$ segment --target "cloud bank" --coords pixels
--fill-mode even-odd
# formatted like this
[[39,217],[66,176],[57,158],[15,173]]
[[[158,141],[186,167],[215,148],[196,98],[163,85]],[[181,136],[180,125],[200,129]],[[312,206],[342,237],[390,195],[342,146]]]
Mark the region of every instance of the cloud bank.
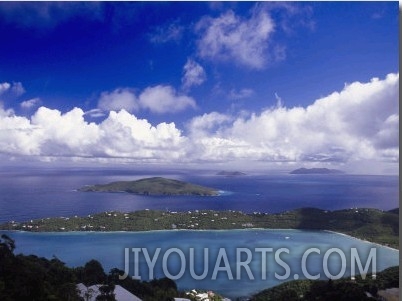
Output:
[[[375,78],[366,83],[356,82],[347,85],[340,91],[314,101],[310,106],[287,108],[281,104],[244,117],[212,112],[196,117],[189,121],[185,129],[180,129],[173,123],[162,123],[155,125],[144,119],[140,119],[123,108],[126,104],[115,105],[107,117],[100,123],[89,122],[85,120],[85,113],[80,107],[64,113],[41,106],[30,118],[15,115],[13,111],[0,108],[0,153],[9,156],[32,156],[38,158],[55,158],[66,157],[98,159],[121,159],[130,162],[160,162],[170,163],[229,162],[238,160],[280,162],[328,162],[343,163],[368,160],[391,162],[399,162],[399,112],[399,74],[388,74],[385,79]],[[133,100],[141,107],[160,113],[173,106],[179,108],[193,105],[192,100],[184,96],[169,98],[176,93],[166,86],[157,86],[144,90],[138,97],[130,98],[130,91],[118,90],[107,96],[112,99],[115,95],[126,95],[127,104]],[[156,99],[165,99],[161,104]]]

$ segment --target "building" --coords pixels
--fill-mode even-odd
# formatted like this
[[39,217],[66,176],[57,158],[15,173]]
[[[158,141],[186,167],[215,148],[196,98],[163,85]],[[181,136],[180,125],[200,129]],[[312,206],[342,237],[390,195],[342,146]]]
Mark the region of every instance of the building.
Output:
[[[86,301],[96,301],[96,297],[100,294],[99,287],[103,286],[98,284],[97,285],[93,285],[88,287],[83,284],[84,283],[80,283],[76,286],[80,296]],[[114,291],[116,301],[142,301],[142,300],[119,285],[116,285]]]

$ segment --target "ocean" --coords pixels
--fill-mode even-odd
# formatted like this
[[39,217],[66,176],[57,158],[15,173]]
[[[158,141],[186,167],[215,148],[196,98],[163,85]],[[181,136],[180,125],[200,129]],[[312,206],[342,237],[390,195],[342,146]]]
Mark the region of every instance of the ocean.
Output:
[[[286,173],[266,174],[258,173],[235,177],[216,176],[216,171],[138,171],[126,169],[76,169],[66,170],[48,169],[44,170],[26,170],[0,171],[0,222],[19,221],[48,217],[84,215],[113,210],[123,212],[147,209],[178,211],[200,210],[205,209],[276,213],[303,207],[313,207],[329,210],[360,207],[388,210],[398,207],[398,176],[324,175],[291,175]],[[377,271],[399,264],[399,252],[345,236],[323,231],[279,230],[252,230],[224,231],[162,231],[131,233],[118,232],[108,233],[38,233],[8,232],[17,243],[16,253],[33,254],[50,258],[55,256],[70,266],[84,265],[90,258],[99,260],[107,272],[113,267],[124,269],[125,248],[129,248],[129,254],[133,257],[132,248],[161,249],[162,253],[170,248],[175,248],[184,252],[186,263],[185,273],[177,282],[180,289],[199,288],[213,290],[232,298],[249,295],[280,283],[274,276],[275,272],[283,274],[284,268],[269,259],[266,279],[261,279],[261,254],[255,252],[255,248],[272,248],[271,258],[278,249],[287,248],[290,254],[282,253],[283,259],[291,269],[290,281],[297,274],[303,277],[300,267],[302,253],[310,247],[320,248],[321,254],[312,254],[307,262],[311,274],[319,274],[324,278],[322,259],[325,252],[334,247],[341,248],[346,254],[346,266],[335,253],[328,265],[336,271],[345,266],[345,276],[350,276],[350,250],[354,247],[365,256],[370,248],[376,247]],[[124,180],[135,180],[150,176],[163,176],[215,188],[223,192],[220,196],[212,197],[181,196],[169,197],[140,196],[123,193],[86,193],[77,191],[81,186]],[[248,276],[230,280],[226,271],[220,271],[215,279],[211,279],[211,274],[216,262],[211,259],[208,264],[210,274],[203,280],[194,280],[188,273],[188,250],[193,247],[200,255],[206,246],[211,251],[210,258],[216,257],[219,248],[226,249],[230,265],[236,264],[236,248],[248,248],[254,257],[250,264],[256,279],[250,280]],[[148,272],[145,268],[144,258],[140,256],[140,269],[143,280],[147,280]],[[173,261],[168,267],[177,274],[179,263],[176,254],[172,254]],[[165,276],[160,264],[155,267],[154,277]],[[195,269],[202,273],[203,261],[197,260]],[[130,269],[134,268],[130,257]],[[234,274],[237,268],[231,267]]]
[[[15,220],[20,221],[46,217],[85,215],[112,210],[125,212],[146,209],[180,211],[208,209],[219,210],[234,210],[246,212],[257,212],[276,213],[303,207],[314,207],[326,210],[333,210],[358,207],[388,210],[399,207],[398,176],[325,175],[292,175],[284,173],[270,174],[253,174],[236,177],[216,176],[216,172],[186,171],[143,172],[127,170],[100,169],[82,170],[50,170],[10,171],[0,171],[0,222]],[[214,197],[180,196],[169,197],[141,196],[122,193],[94,193],[76,192],[81,186],[124,180],[134,180],[151,176],[163,176],[215,188],[224,191],[223,195]]]

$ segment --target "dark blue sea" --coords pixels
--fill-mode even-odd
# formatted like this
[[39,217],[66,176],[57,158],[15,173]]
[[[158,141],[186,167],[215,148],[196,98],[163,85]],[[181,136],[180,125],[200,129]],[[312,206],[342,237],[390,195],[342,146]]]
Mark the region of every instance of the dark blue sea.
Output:
[[[247,212],[259,212],[276,213],[302,207],[313,207],[330,210],[359,207],[389,210],[398,207],[398,176],[327,175],[292,175],[285,173],[250,174],[236,177],[217,176],[215,171],[155,171],[151,172],[107,169],[73,170],[46,169],[48,170],[28,170],[0,171],[0,222],[13,220],[20,221],[46,217],[84,215],[111,210],[126,211],[149,209],[183,211],[199,209],[232,210]],[[141,179],[149,176],[162,176],[190,182],[215,188],[224,192],[221,196],[209,197],[184,196],[166,197],[141,196],[122,193],[93,193],[77,192],[76,189],[86,185],[105,183],[113,181]]]
[[[313,207],[329,210],[349,208],[374,208],[389,210],[398,207],[398,176],[324,175],[291,175],[287,173],[250,173],[246,176],[228,177],[215,175],[217,171],[190,171],[186,170],[154,171],[143,171],[126,169],[54,169],[0,170],[0,222],[29,220],[35,218],[82,215],[112,210],[125,212],[143,209],[152,209],[176,211],[187,211],[199,209],[229,210],[276,213],[303,207]],[[261,262],[256,251],[250,266],[257,279],[251,280],[245,276],[238,280],[230,280],[225,272],[220,272],[217,279],[210,279],[215,262],[212,258],[208,264],[209,274],[204,280],[196,281],[188,275],[188,250],[193,247],[199,255],[207,247],[216,256],[218,248],[224,248],[228,253],[228,259],[234,274],[236,270],[236,248],[243,247],[253,250],[257,248],[272,248],[274,252],[282,248],[288,248],[291,252],[281,257],[291,268],[290,281],[297,275],[303,278],[300,267],[302,253],[310,247],[318,248],[322,253],[310,256],[308,267],[311,274],[323,273],[322,258],[325,252],[335,247],[342,249],[346,255],[345,276],[350,275],[350,249],[356,247],[363,258],[373,246],[377,251],[377,271],[399,264],[399,252],[352,238],[322,231],[280,230],[252,230],[206,231],[178,231],[91,233],[46,233],[6,232],[16,240],[16,253],[33,254],[50,258],[56,256],[70,266],[84,265],[89,259],[97,259],[104,265],[106,273],[113,267],[124,269],[124,248],[146,248],[150,250],[178,248],[186,254],[186,272],[177,282],[180,289],[200,288],[215,291],[232,298],[247,296],[286,280],[279,280],[274,277],[275,272],[283,274],[283,268],[274,264],[272,254],[269,262],[267,279],[261,279]],[[215,188],[223,192],[218,197],[162,197],[140,196],[123,193],[86,193],[77,191],[81,186],[124,180],[134,180],[153,176],[161,176],[190,182]],[[328,265],[337,272],[342,265],[334,254]],[[163,277],[160,260],[156,266],[154,277]],[[144,257],[140,257],[142,276],[145,281],[148,274],[144,267]],[[203,260],[197,260],[196,269],[202,272]],[[173,262],[173,272],[178,264]],[[130,270],[134,263],[130,258]]]

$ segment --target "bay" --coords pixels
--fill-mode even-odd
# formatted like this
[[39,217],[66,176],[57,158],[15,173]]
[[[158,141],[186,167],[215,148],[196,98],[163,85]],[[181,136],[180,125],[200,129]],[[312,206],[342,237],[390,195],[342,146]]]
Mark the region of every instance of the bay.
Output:
[[[281,283],[287,280],[293,280],[296,273],[302,280],[307,276],[302,269],[302,255],[310,248],[319,248],[320,254],[311,252],[306,263],[308,273],[312,275],[321,274],[321,280],[326,278],[323,268],[325,254],[335,247],[340,249],[345,255],[345,277],[351,275],[350,253],[352,248],[357,248],[364,269],[371,248],[375,248],[377,271],[399,264],[399,251],[366,242],[347,236],[324,231],[284,230],[250,229],[246,230],[202,231],[162,231],[140,232],[89,232],[39,233],[2,231],[17,241],[15,253],[32,254],[50,259],[55,256],[71,267],[81,266],[91,259],[95,259],[101,262],[107,272],[114,267],[125,271],[125,248],[129,248],[129,276],[135,275],[133,248],[145,248],[152,259],[157,248],[161,249],[153,271],[156,278],[168,276],[163,268],[163,257],[169,249],[175,248],[177,252],[172,252],[167,258],[167,272],[174,276],[178,275],[183,266],[177,250],[183,253],[185,260],[185,273],[176,281],[180,289],[189,290],[194,288],[212,290],[231,298],[250,295],[264,289]],[[241,269],[237,280],[236,262],[246,260],[244,252],[238,259],[235,251],[239,248],[249,249],[252,259],[249,265],[254,279],[250,279],[245,269]],[[204,247],[208,250],[208,272],[204,280],[194,280],[189,271],[190,259],[190,248],[194,248],[195,273],[200,276],[204,270]],[[233,279],[229,279],[227,271],[218,271],[216,279],[212,279],[220,248],[226,253]],[[331,275],[336,275],[342,271],[342,260],[338,253],[333,252],[328,258],[328,268]],[[144,280],[149,280],[149,269],[142,250],[139,254],[138,274]],[[282,252],[278,255],[289,268],[290,274],[286,280],[277,280],[274,274],[283,275],[287,272],[275,259],[275,254],[282,248],[289,250],[289,254]],[[271,252],[266,252],[266,279],[263,278],[263,262],[261,252],[257,252],[255,248],[272,248]],[[219,261],[221,268],[225,266],[224,261]]]

